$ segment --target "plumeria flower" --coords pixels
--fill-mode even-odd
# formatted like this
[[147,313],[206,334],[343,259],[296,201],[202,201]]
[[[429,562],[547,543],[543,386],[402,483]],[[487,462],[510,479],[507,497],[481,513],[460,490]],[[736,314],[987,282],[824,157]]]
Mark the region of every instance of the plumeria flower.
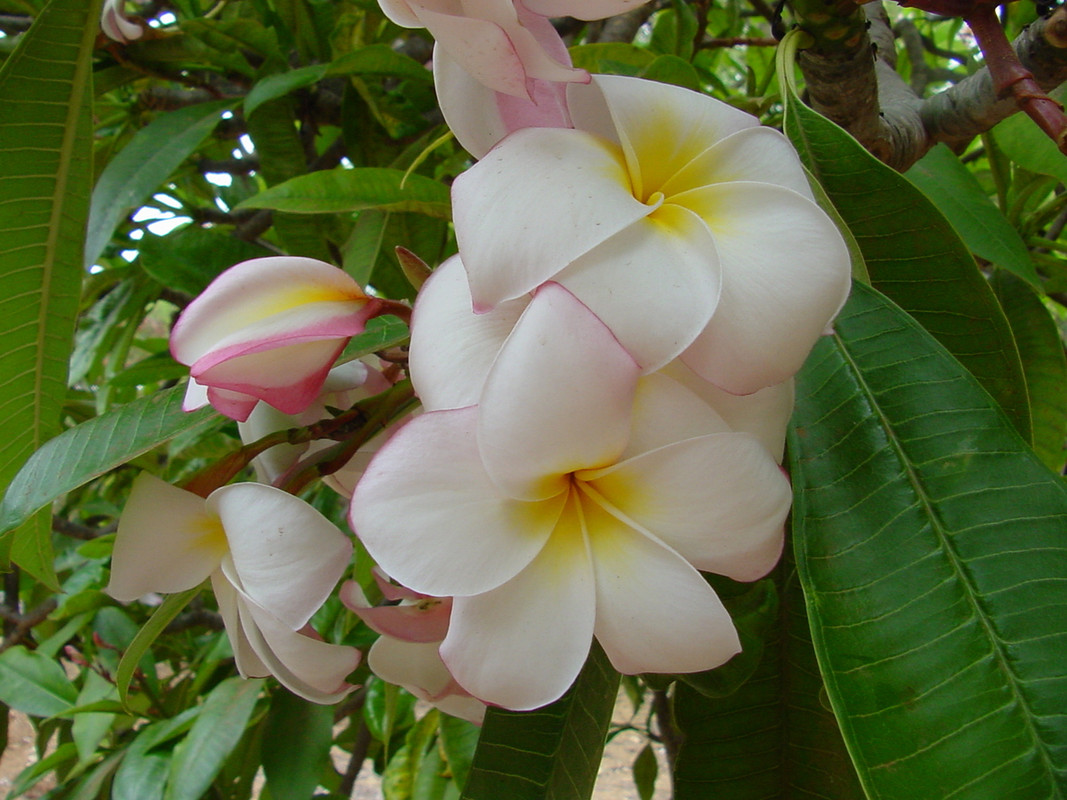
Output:
[[350,520],[373,558],[396,580],[420,594],[454,598],[449,627],[439,651],[450,673],[463,688],[482,701],[523,711],[557,700],[577,676],[595,636],[619,672],[696,672],[720,665],[739,651],[739,639],[728,614],[698,569],[751,581],[770,571],[781,553],[784,520],[791,501],[789,484],[771,456],[752,435],[735,432],[700,398],[664,374],[641,376],[641,368],[596,316],[560,285],[551,282],[540,287],[515,324],[485,378],[476,406],[425,412],[402,427],[374,458],[352,497]]
[[184,407],[187,411],[209,402],[223,413],[242,422],[260,399],[288,415],[303,412],[319,394],[331,368],[350,337],[363,331],[366,321],[380,311],[381,302],[368,297],[347,273],[329,264],[309,258],[280,256],[248,260],[225,271],[182,312],[171,334],[171,353],[177,361],[190,367],[191,379]]
[[[453,256],[436,269],[420,291],[413,315],[409,370],[424,410],[454,409],[478,404],[488,375],[507,339],[532,299],[529,294],[498,304],[490,312],[473,314],[469,285],[459,257]],[[787,425],[793,409],[794,393],[792,379],[744,396],[730,394],[698,376],[678,358],[660,370],[704,400],[733,430],[753,434],[778,463],[782,462]]]
[[137,478],[119,522],[107,592],[120,601],[129,602],[150,592],[171,593],[190,589],[210,578],[241,675],[248,677],[274,676],[289,690],[311,702],[334,703],[353,689],[344,679],[359,664],[360,654],[356,649],[323,642],[308,623],[347,568],[353,547],[347,537],[307,503],[278,489],[255,483],[232,484],[215,490],[206,500],[144,473]]
[[385,681],[400,686],[446,713],[480,724],[484,716],[485,704],[473,697],[460,686],[448,671],[439,653],[439,644],[446,637],[452,604],[451,598],[438,598],[420,594],[391,583],[376,569],[374,576],[385,600],[398,604],[373,606],[356,581],[345,581],[339,594],[341,601],[370,627],[381,635],[368,652],[368,665],[373,672]]
[[101,22],[101,29],[107,37],[117,42],[124,44],[141,37],[143,33],[141,26],[127,19],[124,12],[125,0],[105,0],[102,11]]
[[[285,414],[263,402],[258,402],[245,421],[236,423],[242,442],[248,444],[277,431],[307,426],[331,417],[330,408],[345,410],[360,400],[379,394],[393,385],[381,369],[368,358],[349,362],[335,367],[329,373],[317,398],[301,413],[293,415]],[[270,484],[283,477],[302,456],[331,446],[337,442],[330,440],[319,440],[302,444],[278,444],[262,453],[253,460],[257,481]],[[370,457],[367,453],[377,450],[368,442],[342,470],[356,474],[344,477],[340,484],[331,479],[335,476],[326,476],[326,482],[336,489],[354,484]],[[344,494],[349,497],[352,491],[348,489]]]
[[621,76],[595,76],[592,84],[567,86],[569,112],[575,128],[527,128],[510,134],[453,184],[453,204],[457,239],[477,312],[522,296],[549,280],[561,283],[603,320],[644,371],[655,371],[679,355],[698,374],[733,394],[746,394],[791,378],[845,300],[850,283],[848,250],[833,222],[815,203],[797,155],[786,139],[749,115],[706,96],[677,87]]

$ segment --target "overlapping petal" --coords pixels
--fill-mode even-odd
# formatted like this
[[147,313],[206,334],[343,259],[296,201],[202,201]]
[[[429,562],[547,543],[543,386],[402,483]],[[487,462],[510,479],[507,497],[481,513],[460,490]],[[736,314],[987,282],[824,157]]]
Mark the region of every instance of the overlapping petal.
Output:
[[404,424],[375,457],[354,492],[350,509],[351,525],[377,563],[405,586],[429,596],[459,596],[483,593],[511,579],[529,563],[546,542],[562,509],[562,498],[536,503],[523,503],[502,494],[485,472],[477,447],[477,407],[426,413]]
[[106,36],[114,41],[124,44],[140,38],[143,34],[142,27],[126,18],[124,10],[125,0],[105,0],[102,10],[101,23],[101,30]]
[[487,474],[505,495],[522,500],[543,500],[565,491],[568,472],[612,463],[625,448],[630,426],[630,409],[639,368],[602,322],[565,289],[551,282],[541,287],[513,329],[490,370],[481,397],[478,421],[478,449]]
[[368,653],[368,664],[373,672],[387,682],[402,686],[416,696],[431,703],[443,712],[481,725],[486,708],[485,704],[471,696],[458,685],[443,663],[436,644],[414,643],[383,636],[376,641]]
[[594,20],[625,13],[644,4],[648,0],[523,0],[523,4],[532,12],[549,17],[559,17],[568,16],[584,20]]

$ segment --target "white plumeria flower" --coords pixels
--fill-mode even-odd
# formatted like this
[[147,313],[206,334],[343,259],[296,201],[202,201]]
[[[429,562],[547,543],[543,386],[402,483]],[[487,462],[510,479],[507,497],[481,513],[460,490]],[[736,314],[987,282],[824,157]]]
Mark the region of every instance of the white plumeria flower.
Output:
[[347,568],[353,547],[347,537],[307,503],[278,489],[252,482],[219,487],[206,500],[144,473],[137,478],[119,522],[107,592],[120,601],[129,602],[151,592],[170,593],[191,589],[210,577],[240,673],[247,678],[273,675],[289,690],[314,703],[333,704],[354,688],[344,678],[359,665],[360,653],[354,648],[326,643],[307,625]]
[[786,380],[797,371],[846,298],[850,282],[848,249],[834,224],[815,203],[797,155],[781,133],[760,126],[754,117],[713,99],[678,87],[627,77],[595,76],[592,84],[567,86],[569,110],[575,129],[529,128],[510,134],[453,184],[453,204],[457,239],[477,312],[524,295],[550,279],[566,287],[604,321],[645,371],[654,371],[679,355],[698,374],[733,394],[745,394]]
[[125,0],[105,0],[102,11],[101,22],[101,29],[106,36],[114,41],[124,44],[141,37],[143,33],[141,26],[127,19],[124,12]]
[[298,414],[307,408],[319,394],[329,372],[350,337],[363,331],[366,321],[380,309],[380,302],[368,297],[349,275],[335,266],[310,258],[282,256],[249,260],[224,271],[182,312],[171,334],[171,353],[177,361],[190,367],[191,379],[184,406],[188,411],[210,402],[221,412],[242,422],[260,399],[287,414]]
[[602,322],[561,286],[549,282],[525,308],[488,372],[476,406],[427,412],[401,428],[373,460],[353,496],[350,520],[370,553],[388,574],[418,593],[454,598],[449,630],[439,650],[447,668],[463,688],[484,702],[522,711],[557,700],[577,676],[595,636],[621,673],[702,671],[720,665],[739,651],[739,640],[728,614],[698,568],[749,581],[769,572],[781,553],[784,521],[791,501],[789,483],[765,448],[750,435],[735,432],[701,399],[665,375],[645,375]]

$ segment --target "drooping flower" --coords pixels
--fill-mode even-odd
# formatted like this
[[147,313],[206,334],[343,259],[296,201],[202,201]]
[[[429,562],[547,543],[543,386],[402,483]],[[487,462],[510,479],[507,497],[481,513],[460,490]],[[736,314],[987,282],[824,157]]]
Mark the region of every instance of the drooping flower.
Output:
[[719,665],[739,651],[738,637],[727,612],[697,569],[750,581],[765,574],[779,558],[790,495],[788,482],[764,447],[751,435],[735,432],[699,397],[664,375],[645,375],[599,319],[557,283],[542,285],[522,313],[485,377],[476,405],[428,412],[404,425],[374,458],[353,496],[350,521],[372,556],[391,576],[420,594],[454,598],[449,628],[439,651],[449,671],[463,688],[482,701],[515,709],[532,709],[557,699],[574,680],[596,636],[615,667],[625,673],[702,671]]
[[107,592],[120,601],[131,601],[151,592],[170,593],[191,589],[210,577],[240,673],[246,677],[274,676],[291,691],[310,701],[327,704],[338,700],[354,688],[344,680],[360,661],[357,649],[323,642],[308,623],[347,568],[353,547],[347,537],[313,508],[290,494],[261,484],[243,483],[221,487],[205,499],[144,473],[137,478],[119,522]]
[[114,41],[124,44],[141,37],[143,33],[141,26],[128,20],[124,12],[125,0],[105,0],[102,10],[101,21],[101,29],[106,36]]
[[677,87],[621,76],[595,76],[592,84],[567,86],[568,108],[575,128],[529,128],[510,134],[453,184],[453,202],[457,239],[477,312],[524,295],[549,279],[561,283],[602,319],[645,371],[656,370],[679,355],[695,372],[731,393],[746,394],[791,378],[843,303],[849,288],[849,254],[839,231],[815,203],[797,155],[785,138],[749,115],[706,96]]
[[244,261],[221,274],[181,314],[171,334],[171,352],[176,360],[189,366],[192,378],[185,406],[187,410],[209,402],[226,415],[243,422],[260,399],[288,415],[304,411],[318,396],[331,367],[350,337],[363,331],[366,321],[378,311],[380,302],[368,297],[347,273],[327,263],[308,258],[281,256]]
[[446,713],[480,724],[485,712],[485,705],[473,697],[459,685],[448,671],[439,653],[439,645],[446,635],[452,603],[451,598],[438,598],[420,594],[391,583],[377,571],[374,576],[385,600],[399,604],[372,606],[357,582],[346,581],[339,593],[340,600],[370,627],[381,635],[368,651],[368,665],[373,672],[385,681],[401,686]]

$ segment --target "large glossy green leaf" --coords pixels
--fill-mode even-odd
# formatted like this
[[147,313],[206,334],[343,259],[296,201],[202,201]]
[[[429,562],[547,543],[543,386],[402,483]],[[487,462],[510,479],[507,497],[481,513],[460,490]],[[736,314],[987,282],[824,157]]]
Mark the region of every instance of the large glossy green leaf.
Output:
[[265,723],[261,745],[262,764],[271,796],[288,800],[306,800],[311,797],[322,779],[323,771],[329,762],[329,754],[332,743],[333,707],[311,703],[285,690],[278,690],[272,695],[270,709]]
[[830,699],[867,793],[873,798],[912,800],[916,798],[1047,800],[1067,795],[1067,570],[1067,486],[1038,460],[975,379],[910,317],[872,289],[857,284],[830,337],[821,340],[798,379],[797,404],[790,444],[794,489],[794,546],[820,665]]
[[91,267],[100,256],[121,220],[161,186],[200,145],[220,120],[222,113],[232,105],[232,101],[215,101],[186,107],[161,115],[139,131],[107,165],[93,190],[84,257],[86,267]]
[[37,510],[57,497],[165,442],[178,434],[207,430],[218,422],[218,417],[210,408],[187,413],[181,409],[185,386],[178,386],[140,399],[112,410],[66,431],[46,444],[32,456],[9,486],[0,508],[0,533],[20,524]]
[[463,796],[465,800],[583,800],[592,793],[618,688],[619,677],[598,644],[594,643],[591,654],[574,686],[557,702],[536,711],[516,712],[495,708],[488,709]]
[[56,660],[17,645],[0,654],[0,700],[12,708],[32,716],[49,717],[72,708],[77,701],[78,692]]
[[990,288],[965,245],[938,209],[910,182],[872,156],[845,131],[801,103],[794,93],[787,90],[785,130],[809,170],[817,178],[859,244],[873,285],[913,316],[974,374],[1007,413],[1024,437],[1030,438],[1030,414],[1021,364],[1011,330]]
[[1042,284],[1026,246],[1021,237],[983,190],[974,175],[943,142],[932,149],[905,173],[905,177],[924,193],[948,219],[968,247],[982,258],[1012,272],[1041,290]]
[[[675,800],[765,800],[771,798],[838,800],[861,800],[865,799],[832,712],[824,704],[824,691],[814,653],[802,593],[788,552],[774,575],[780,599],[774,624],[760,636],[759,663],[750,678],[730,694],[708,697],[682,681],[676,686],[674,700],[675,718],[683,736],[674,771]],[[735,622],[739,622],[737,603],[722,593]],[[743,632],[743,647],[752,649]]]
[[302,214],[358,211],[371,208],[391,211],[413,211],[446,219],[450,214],[450,191],[444,184],[419,174],[406,174],[403,170],[367,167],[352,169],[341,168],[321,171],[297,177],[262,192],[242,202],[239,207],[266,208]]
[[[80,294],[83,235],[92,178],[91,55],[100,3],[81,0],[52,0],[40,14],[0,69],[0,344],[0,487],[6,486],[30,454],[57,431],[60,410],[66,394],[67,366]],[[49,517],[42,513],[16,531],[14,553],[19,564],[54,587]]]
[[993,128],[992,133],[997,145],[1012,161],[1030,171],[1055,177],[1067,183],[1067,161],[1052,140],[1026,114],[1013,114]]
[[205,793],[242,736],[253,712],[263,681],[234,677],[221,682],[205,697],[199,713],[187,737],[176,749],[171,763],[170,776],[164,796],[167,800],[199,800]]

